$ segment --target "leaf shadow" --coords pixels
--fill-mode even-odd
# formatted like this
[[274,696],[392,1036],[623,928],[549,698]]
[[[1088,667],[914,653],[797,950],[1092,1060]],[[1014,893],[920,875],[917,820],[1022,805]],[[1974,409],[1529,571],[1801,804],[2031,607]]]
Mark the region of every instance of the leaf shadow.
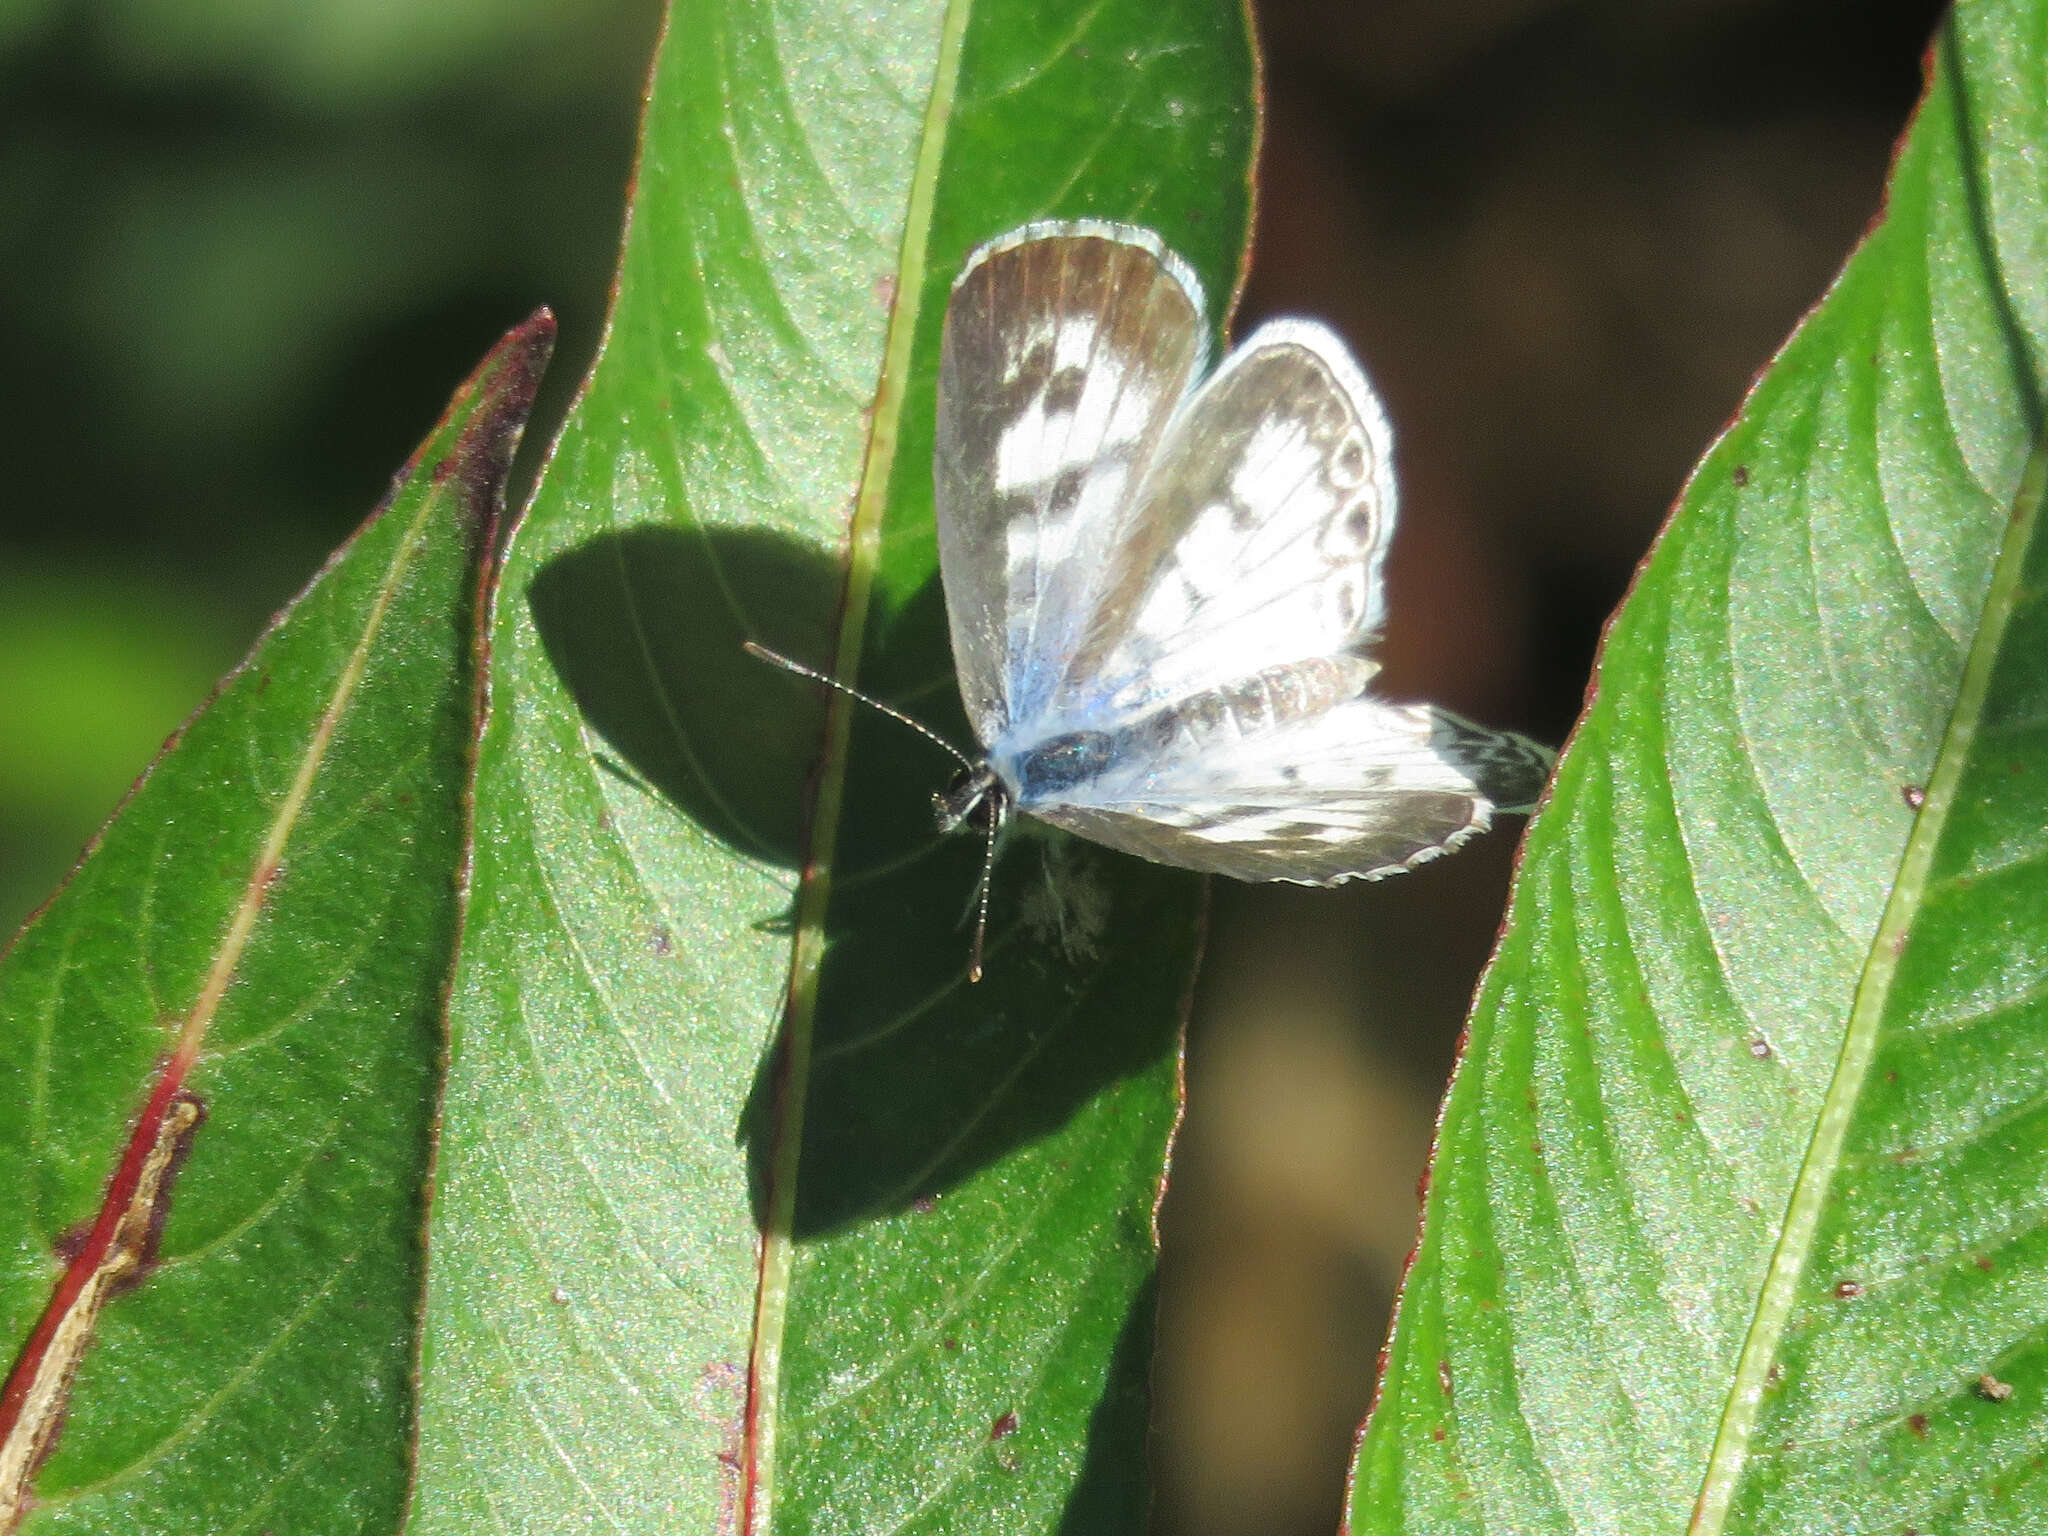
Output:
[[1147,1469],[1158,1302],[1158,1276],[1156,1268],[1147,1275],[1133,1297],[1109,1359],[1107,1377],[1090,1418],[1082,1466],[1061,1513],[1059,1536],[1085,1536],[1086,1532],[1143,1531],[1149,1523],[1152,1483]]

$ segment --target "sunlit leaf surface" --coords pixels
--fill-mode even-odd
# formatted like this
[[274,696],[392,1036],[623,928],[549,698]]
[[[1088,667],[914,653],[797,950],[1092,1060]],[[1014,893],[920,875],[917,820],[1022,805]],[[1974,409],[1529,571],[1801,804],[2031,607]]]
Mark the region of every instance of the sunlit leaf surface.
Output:
[[1437,1150],[1423,1243],[1406,1286],[1385,1384],[1357,1465],[1350,1524],[1359,1533],[2022,1532],[2048,1525],[2039,1451],[2048,1436],[2048,987],[2048,838],[2041,809],[2048,740],[2048,544],[2041,539],[2043,342],[2048,339],[2047,10],[2033,0],[1964,3],[1933,59],[1928,93],[1895,168],[1884,217],[1704,461],[1606,643],[1597,694],[1526,847],[1509,927],[1480,1000]]
[[27,1506],[27,1532],[264,1531],[315,1533],[395,1528],[404,1497],[411,1362],[421,1276],[419,1237],[443,994],[453,955],[467,757],[474,726],[477,573],[509,458],[554,331],[544,315],[513,334],[481,367],[370,523],[343,549],[168,748],[73,877],[0,962],[1,1314],[14,1370],[0,1399],[0,1529]]

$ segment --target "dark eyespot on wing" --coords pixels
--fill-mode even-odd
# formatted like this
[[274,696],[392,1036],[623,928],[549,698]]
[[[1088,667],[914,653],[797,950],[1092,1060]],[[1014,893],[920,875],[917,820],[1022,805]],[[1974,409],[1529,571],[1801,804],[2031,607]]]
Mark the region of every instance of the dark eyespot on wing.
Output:
[[[1052,415],[1068,415],[1075,411],[1081,403],[1088,376],[1082,366],[1070,366],[1050,368],[1044,388],[1045,409]],[[1020,372],[1020,383],[1029,378],[1029,369]]]

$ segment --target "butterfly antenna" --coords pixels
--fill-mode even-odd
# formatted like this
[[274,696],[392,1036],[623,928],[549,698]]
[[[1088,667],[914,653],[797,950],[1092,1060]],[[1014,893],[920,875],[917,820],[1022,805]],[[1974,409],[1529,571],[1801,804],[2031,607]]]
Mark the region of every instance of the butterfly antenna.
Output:
[[990,903],[993,870],[1002,818],[999,811],[993,807],[989,816],[985,858],[979,886],[977,920],[970,956],[968,975],[969,983],[978,983],[983,977],[983,960]]
[[971,771],[975,766],[973,761],[946,739],[916,719],[822,672],[749,640],[742,643],[744,650],[750,655],[825,686],[868,706],[906,726],[937,746]]

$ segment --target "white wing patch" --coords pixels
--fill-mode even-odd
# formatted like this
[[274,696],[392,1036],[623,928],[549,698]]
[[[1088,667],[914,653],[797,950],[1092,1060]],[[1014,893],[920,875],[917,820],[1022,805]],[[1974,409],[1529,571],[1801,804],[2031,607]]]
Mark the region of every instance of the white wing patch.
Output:
[[1087,638],[1070,661],[1046,725],[1116,717],[1264,667],[1346,650],[1373,638],[1384,616],[1383,567],[1395,516],[1389,428],[1368,385],[1332,332],[1306,322],[1282,321],[1264,326],[1189,398],[1170,424],[1140,484],[1131,521],[1139,532],[1115,550],[1105,600],[1092,615]]
[[1200,285],[1154,236],[1122,225],[1030,225],[972,254],[949,302],[942,351],[934,466],[938,540],[956,665],[969,718],[985,743],[1036,711],[1058,675],[1040,662],[1069,652],[1095,603],[1094,586],[1131,504],[1135,482],[1207,352]]

